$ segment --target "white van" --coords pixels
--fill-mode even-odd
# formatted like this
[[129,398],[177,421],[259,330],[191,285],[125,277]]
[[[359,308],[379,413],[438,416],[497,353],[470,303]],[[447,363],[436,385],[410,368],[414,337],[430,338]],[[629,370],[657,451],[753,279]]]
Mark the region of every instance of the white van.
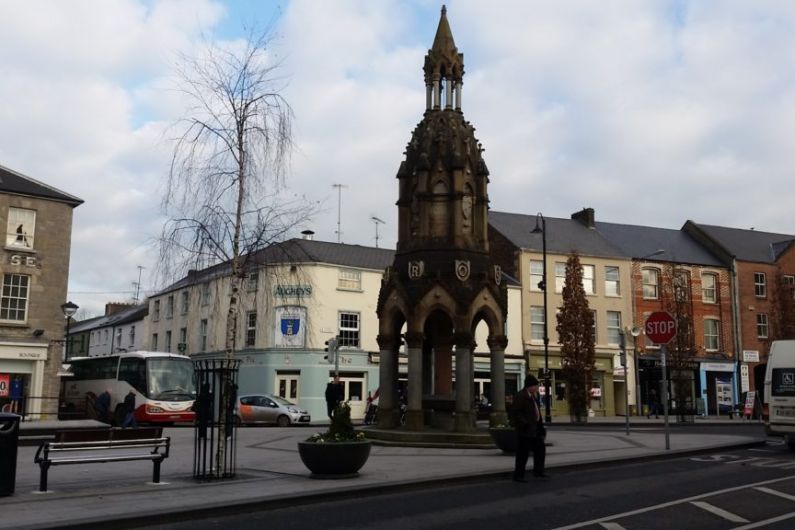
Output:
[[784,340],[772,342],[768,359],[764,384],[764,397],[769,409],[767,428],[769,434],[783,435],[790,449],[795,450],[795,340]]

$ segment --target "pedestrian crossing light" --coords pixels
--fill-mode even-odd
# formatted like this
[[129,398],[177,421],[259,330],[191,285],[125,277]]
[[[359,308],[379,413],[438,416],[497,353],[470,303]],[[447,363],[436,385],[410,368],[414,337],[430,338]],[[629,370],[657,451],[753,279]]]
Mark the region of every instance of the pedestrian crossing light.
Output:
[[325,349],[326,355],[324,355],[324,359],[330,364],[334,364],[337,353],[338,347],[338,340],[336,337],[325,341],[326,346]]

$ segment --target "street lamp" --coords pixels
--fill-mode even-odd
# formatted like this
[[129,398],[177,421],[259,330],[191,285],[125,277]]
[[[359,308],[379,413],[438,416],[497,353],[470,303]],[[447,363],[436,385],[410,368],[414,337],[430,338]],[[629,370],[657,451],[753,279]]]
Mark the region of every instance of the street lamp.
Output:
[[79,308],[79,306],[70,301],[69,301],[61,305],[62,311],[66,319],[65,356],[65,361],[68,363],[70,355],[70,321],[72,316],[76,313]]
[[536,218],[536,227],[530,232],[536,234],[541,233],[542,237],[542,256],[543,262],[542,275],[542,279],[538,286],[543,292],[544,319],[543,323],[544,327],[544,335],[543,339],[544,345],[544,376],[545,398],[545,422],[550,424],[551,420],[550,372],[549,374],[549,347],[548,324],[548,306],[547,283],[547,260],[546,237],[546,224],[544,216],[539,212]]

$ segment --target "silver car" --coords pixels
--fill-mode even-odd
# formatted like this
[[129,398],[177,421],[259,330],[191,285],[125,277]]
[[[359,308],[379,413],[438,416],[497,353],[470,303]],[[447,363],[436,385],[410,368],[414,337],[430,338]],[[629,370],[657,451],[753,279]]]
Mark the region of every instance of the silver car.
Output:
[[281,427],[285,427],[295,423],[309,423],[311,419],[309,413],[297,405],[278,396],[267,394],[252,394],[238,396],[235,408],[235,421],[237,425],[274,423]]

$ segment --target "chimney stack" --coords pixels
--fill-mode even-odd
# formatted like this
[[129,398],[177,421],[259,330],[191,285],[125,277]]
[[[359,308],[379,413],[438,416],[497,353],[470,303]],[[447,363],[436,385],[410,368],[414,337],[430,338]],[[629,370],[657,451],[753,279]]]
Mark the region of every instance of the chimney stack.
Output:
[[315,231],[309,230],[305,230],[300,233],[303,235],[303,239],[306,240],[313,240],[314,232]]
[[584,208],[580,211],[572,214],[571,218],[578,221],[588,228],[593,229],[595,228],[595,212],[593,208]]

